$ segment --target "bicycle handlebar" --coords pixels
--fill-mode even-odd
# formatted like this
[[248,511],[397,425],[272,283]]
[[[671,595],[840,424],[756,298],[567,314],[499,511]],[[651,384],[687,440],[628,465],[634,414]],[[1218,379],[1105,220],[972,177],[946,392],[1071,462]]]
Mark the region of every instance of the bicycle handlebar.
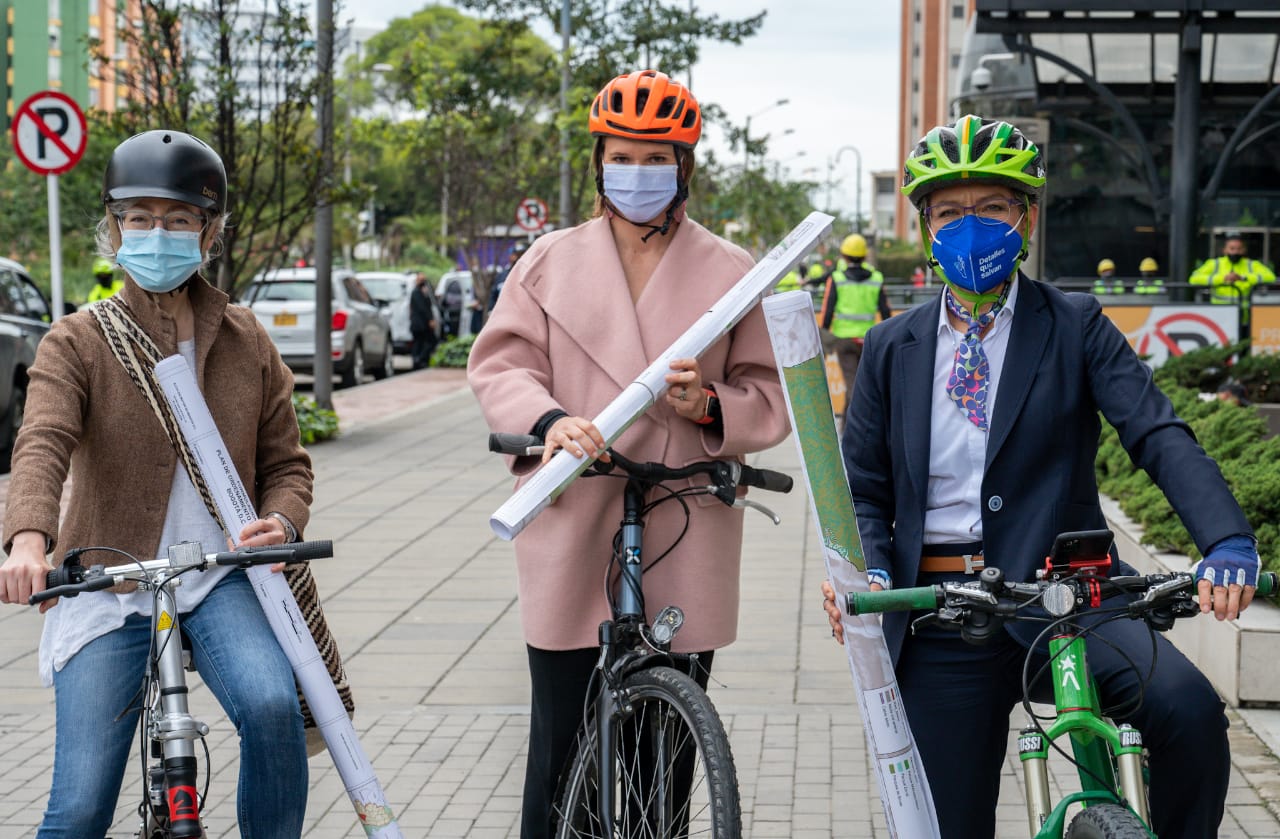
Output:
[[60,597],[74,597],[80,593],[102,590],[114,586],[132,574],[139,571],[148,577],[157,572],[168,570],[184,571],[194,568],[203,569],[211,565],[243,567],[281,563],[290,564],[333,556],[333,543],[329,539],[305,542],[243,548],[203,555],[199,561],[184,565],[176,565],[167,558],[116,566],[109,569],[99,565],[86,568],[78,563],[78,558],[83,549],[70,550],[63,565],[46,573],[45,589],[32,595],[28,600],[29,606]]
[[[794,482],[791,476],[777,471],[752,467],[730,460],[701,461],[682,467],[670,467],[660,463],[632,461],[610,448],[609,453],[614,463],[631,476],[646,480],[661,481],[707,475],[720,487],[743,485],[774,492],[786,493],[791,491]],[[538,436],[496,432],[489,435],[489,451],[520,456],[526,456],[540,453],[545,442]],[[598,462],[597,471],[606,472],[612,467]]]
[[[994,612],[1000,607],[998,601],[1029,602],[1037,598],[1049,587],[1064,581],[1042,581],[1033,583],[1004,583],[1001,592],[989,592],[978,583],[954,583],[881,591],[849,592],[845,610],[852,615],[897,611],[916,611],[937,609],[945,605],[948,594],[963,594],[969,596],[965,604],[980,610]],[[1173,574],[1103,578],[1098,578],[1098,583],[1124,591],[1147,591],[1170,581],[1192,579],[1187,571]],[[1280,592],[1280,575],[1274,572],[1264,572],[1259,574],[1256,595],[1270,598]],[[975,596],[980,593],[988,593],[987,604]],[[1187,590],[1185,586],[1170,587],[1170,592]]]

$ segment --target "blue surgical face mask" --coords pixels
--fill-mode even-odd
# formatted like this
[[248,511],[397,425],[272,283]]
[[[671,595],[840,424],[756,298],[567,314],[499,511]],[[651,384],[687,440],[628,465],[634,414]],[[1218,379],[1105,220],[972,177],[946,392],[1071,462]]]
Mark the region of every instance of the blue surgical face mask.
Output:
[[678,165],[604,164],[602,168],[604,194],[617,211],[629,221],[640,223],[651,221],[661,214],[674,200],[677,194]]
[[932,253],[945,280],[960,291],[973,295],[985,295],[1010,278],[1020,263],[1024,240],[1016,228],[1002,222],[983,221],[972,215],[967,215],[936,232],[932,241]]
[[149,231],[122,230],[122,242],[116,253],[116,260],[142,289],[155,293],[169,292],[179,287],[197,271],[203,262],[198,231],[175,232],[156,227]]

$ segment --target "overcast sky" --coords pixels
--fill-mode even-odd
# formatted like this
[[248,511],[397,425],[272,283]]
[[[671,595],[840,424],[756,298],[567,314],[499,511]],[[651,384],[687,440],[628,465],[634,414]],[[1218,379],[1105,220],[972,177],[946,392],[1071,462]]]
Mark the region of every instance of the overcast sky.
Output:
[[[770,135],[769,160],[779,161],[797,178],[826,182],[829,163],[843,146],[855,146],[862,158],[862,205],[865,213],[870,206],[870,171],[896,169],[899,140],[897,134],[899,3],[889,0],[695,0],[698,10],[738,19],[765,9],[768,13],[760,32],[741,46],[705,43],[700,61],[692,70],[692,90],[700,102],[717,102],[739,126],[751,115],[751,136]],[[409,15],[428,4],[405,0],[348,0],[339,13],[342,23],[353,18],[358,25],[384,26],[393,18]],[[835,170],[834,205],[851,212],[854,204],[856,155],[846,150]],[[717,129],[705,132],[703,142],[717,149],[719,158],[727,157],[727,145]],[[825,209],[824,189],[814,197],[817,209]],[[783,97],[789,104],[760,113]]]

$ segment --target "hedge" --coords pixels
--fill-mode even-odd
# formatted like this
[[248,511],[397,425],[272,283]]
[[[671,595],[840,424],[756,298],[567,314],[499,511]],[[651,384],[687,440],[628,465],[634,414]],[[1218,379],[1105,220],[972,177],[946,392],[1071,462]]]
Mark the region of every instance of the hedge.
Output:
[[296,393],[294,393],[292,399],[300,430],[300,441],[305,446],[335,436],[338,431],[338,417],[333,410],[319,408],[313,398]]
[[[1280,394],[1280,355],[1238,356],[1240,346],[1205,348],[1171,359],[1155,371],[1156,382],[1171,400],[1178,415],[1190,425],[1200,444],[1217,462],[1257,537],[1264,568],[1280,571],[1280,438],[1268,438],[1268,425],[1257,409],[1215,399],[1203,400],[1200,392],[1214,392],[1229,376],[1244,385],[1251,401],[1266,401]],[[1144,529],[1144,541],[1160,549],[1199,556],[1185,528],[1146,473],[1137,469],[1121,446],[1116,432],[1105,420],[1096,466],[1100,491],[1118,501],[1121,509]]]

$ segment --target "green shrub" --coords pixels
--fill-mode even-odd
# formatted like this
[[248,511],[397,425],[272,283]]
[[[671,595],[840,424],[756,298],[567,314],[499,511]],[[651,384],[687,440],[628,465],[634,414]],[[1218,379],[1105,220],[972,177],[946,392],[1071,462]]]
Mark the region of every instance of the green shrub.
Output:
[[[1256,409],[1217,400],[1201,400],[1196,389],[1177,386],[1174,381],[1198,381],[1203,369],[1226,357],[1215,353],[1205,353],[1197,364],[1181,364],[1170,372],[1156,374],[1178,413],[1191,427],[1202,447],[1217,463],[1249,522],[1253,525],[1264,567],[1270,570],[1280,570],[1280,438],[1266,438],[1267,424]],[[1193,542],[1162,493],[1144,472],[1136,468],[1120,444],[1116,430],[1104,422],[1095,469],[1100,491],[1116,500],[1125,513],[1144,529],[1144,541],[1160,549],[1199,557]],[[1257,365],[1256,370],[1269,370],[1269,365]]]
[[475,338],[473,334],[459,338],[451,338],[443,342],[435,351],[430,360],[430,366],[434,367],[455,368],[463,368],[467,366],[470,351]]
[[299,426],[301,444],[307,445],[336,436],[338,432],[338,416],[333,410],[320,408],[312,397],[294,393],[292,399]]

